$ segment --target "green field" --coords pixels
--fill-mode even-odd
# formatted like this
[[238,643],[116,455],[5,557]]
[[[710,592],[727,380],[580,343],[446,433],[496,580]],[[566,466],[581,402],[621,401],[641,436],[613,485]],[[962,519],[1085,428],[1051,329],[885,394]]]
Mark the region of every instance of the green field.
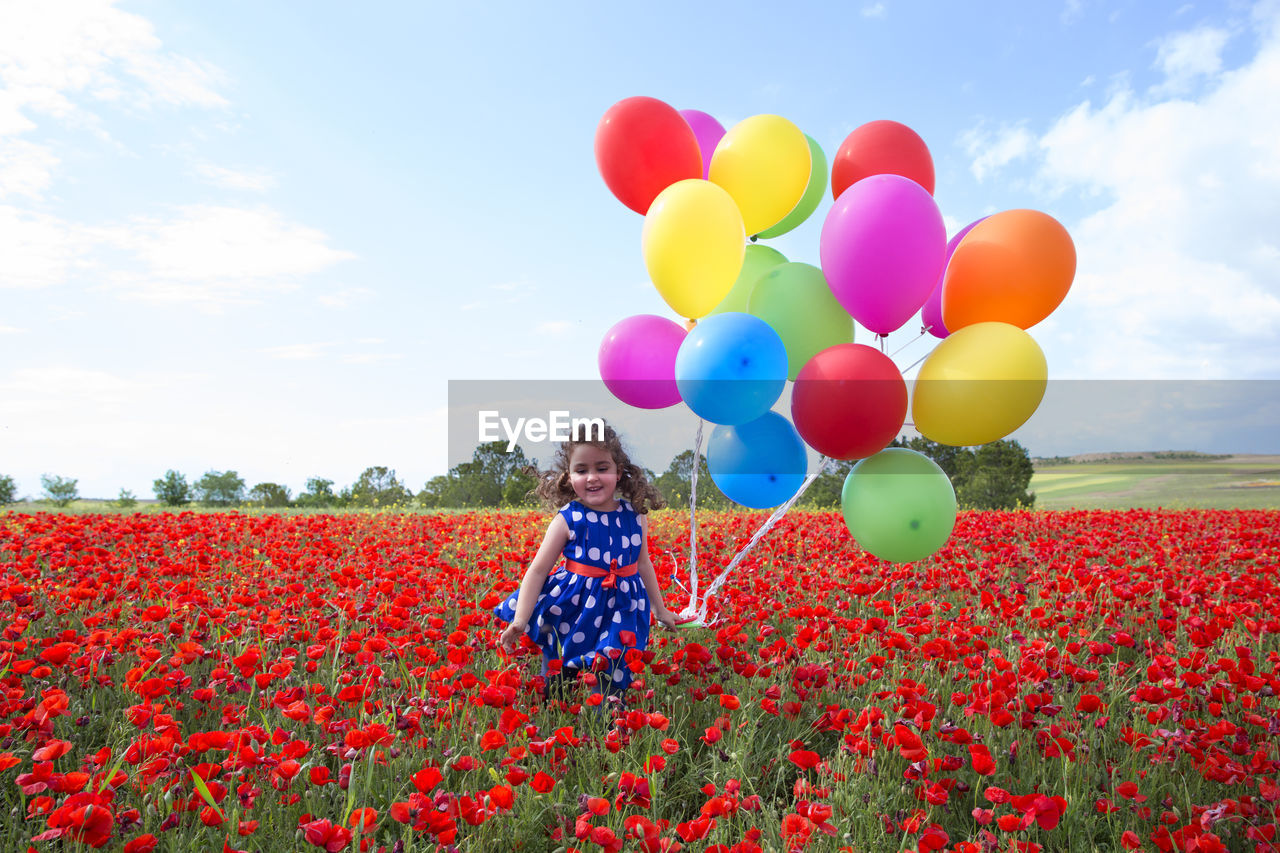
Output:
[[1067,463],[1038,465],[1029,488],[1036,493],[1036,509],[1118,509],[1134,507],[1153,508],[1280,508],[1280,455],[1238,455],[1222,458],[1195,459],[1116,456],[1104,459],[1075,459]]

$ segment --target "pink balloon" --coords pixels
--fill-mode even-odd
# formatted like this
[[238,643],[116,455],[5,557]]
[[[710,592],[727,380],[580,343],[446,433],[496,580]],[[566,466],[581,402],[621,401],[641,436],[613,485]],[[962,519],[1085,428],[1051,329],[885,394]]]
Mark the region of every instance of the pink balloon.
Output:
[[921,309],[923,326],[934,336],[941,339],[950,335],[943,321],[941,306],[942,290],[946,267],[952,255],[964,236],[986,217],[983,217],[967,225],[951,238],[947,245],[942,270],[932,291]]
[[692,128],[697,139],[702,157],[704,178],[709,180],[709,172],[712,155],[721,138],[725,135],[726,131],[719,121],[709,114],[696,110],[680,110],[680,114]]
[[601,376],[610,392],[622,402],[642,409],[661,409],[680,403],[681,398],[675,379],[675,365],[676,355],[687,331],[674,321],[655,315],[636,315],[622,320],[608,330],[598,350],[598,364]]
[[857,322],[876,334],[886,335],[903,325],[924,303],[942,271],[946,245],[946,231],[940,211],[932,196],[914,180],[893,174],[879,174],[859,180],[842,193],[828,213],[820,237],[821,268],[835,297]]

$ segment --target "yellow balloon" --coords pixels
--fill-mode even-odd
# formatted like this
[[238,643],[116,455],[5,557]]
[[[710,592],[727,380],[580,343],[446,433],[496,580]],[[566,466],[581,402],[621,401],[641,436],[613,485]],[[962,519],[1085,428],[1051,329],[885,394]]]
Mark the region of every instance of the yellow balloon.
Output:
[[729,130],[717,145],[711,159],[709,179],[727,190],[739,207],[747,234],[754,235],[768,229],[786,217],[802,198],[809,181],[811,166],[811,155],[807,137],[796,125],[781,116],[765,114],[746,119]]
[[686,179],[672,184],[662,191],[652,203],[646,215],[642,233],[642,252],[650,278],[666,302],[681,316],[694,319],[707,315],[731,290],[742,268],[745,248],[745,233],[741,215],[732,198],[723,188],[706,180]]
[[1047,385],[1047,363],[1039,346],[1025,331],[1014,325],[996,322],[981,322],[958,329],[940,343],[922,366],[914,385],[912,411],[915,428],[926,438],[944,445],[965,446],[985,444],[1005,437],[1027,421],[1041,403]]

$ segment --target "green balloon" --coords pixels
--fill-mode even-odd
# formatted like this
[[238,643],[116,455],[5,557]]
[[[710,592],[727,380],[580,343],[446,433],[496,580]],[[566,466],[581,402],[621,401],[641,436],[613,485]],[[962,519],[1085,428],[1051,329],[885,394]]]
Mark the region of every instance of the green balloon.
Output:
[[811,171],[809,181],[799,202],[782,220],[757,235],[762,238],[773,238],[789,232],[801,224],[811,216],[825,196],[827,181],[828,164],[822,149],[814,139],[806,134],[811,156]]
[[841,501],[844,518],[849,531],[863,549],[881,559],[896,563],[912,562],[931,555],[946,543],[955,524],[957,508],[954,490],[944,471],[927,456],[904,448],[890,448],[860,461],[848,474],[842,490]]
[[854,336],[854,321],[833,295],[821,270],[810,264],[794,262],[780,264],[767,271],[756,283],[748,301],[747,312],[767,322],[782,339],[788,358],[788,378],[794,381],[802,367],[819,351],[841,343],[852,343]]
[[746,313],[749,296],[757,281],[772,268],[788,261],[784,255],[771,247],[752,244],[746,247],[741,271],[730,292],[724,298],[709,314],[716,314],[730,312]]

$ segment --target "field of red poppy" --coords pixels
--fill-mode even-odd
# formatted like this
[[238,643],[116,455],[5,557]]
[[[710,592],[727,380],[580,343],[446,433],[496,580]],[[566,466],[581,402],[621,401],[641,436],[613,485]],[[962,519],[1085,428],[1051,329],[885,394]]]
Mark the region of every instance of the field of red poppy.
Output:
[[[623,705],[600,704],[587,686],[551,703],[540,700],[537,651],[501,656],[491,607],[516,586],[546,524],[542,515],[0,515],[0,848],[5,850],[484,851],[902,851],[1276,850],[1280,763],[1280,512],[1140,511],[962,514],[951,542],[930,560],[894,567],[860,552],[837,514],[791,513],[762,541],[721,594],[713,626],[656,633],[649,648],[624,653],[637,678]],[[723,565],[763,518],[749,513],[699,516],[699,554],[704,577]],[[669,511],[655,514],[652,549],[663,584],[687,550],[688,518]],[[664,592],[674,610],[685,602],[674,583]]]

